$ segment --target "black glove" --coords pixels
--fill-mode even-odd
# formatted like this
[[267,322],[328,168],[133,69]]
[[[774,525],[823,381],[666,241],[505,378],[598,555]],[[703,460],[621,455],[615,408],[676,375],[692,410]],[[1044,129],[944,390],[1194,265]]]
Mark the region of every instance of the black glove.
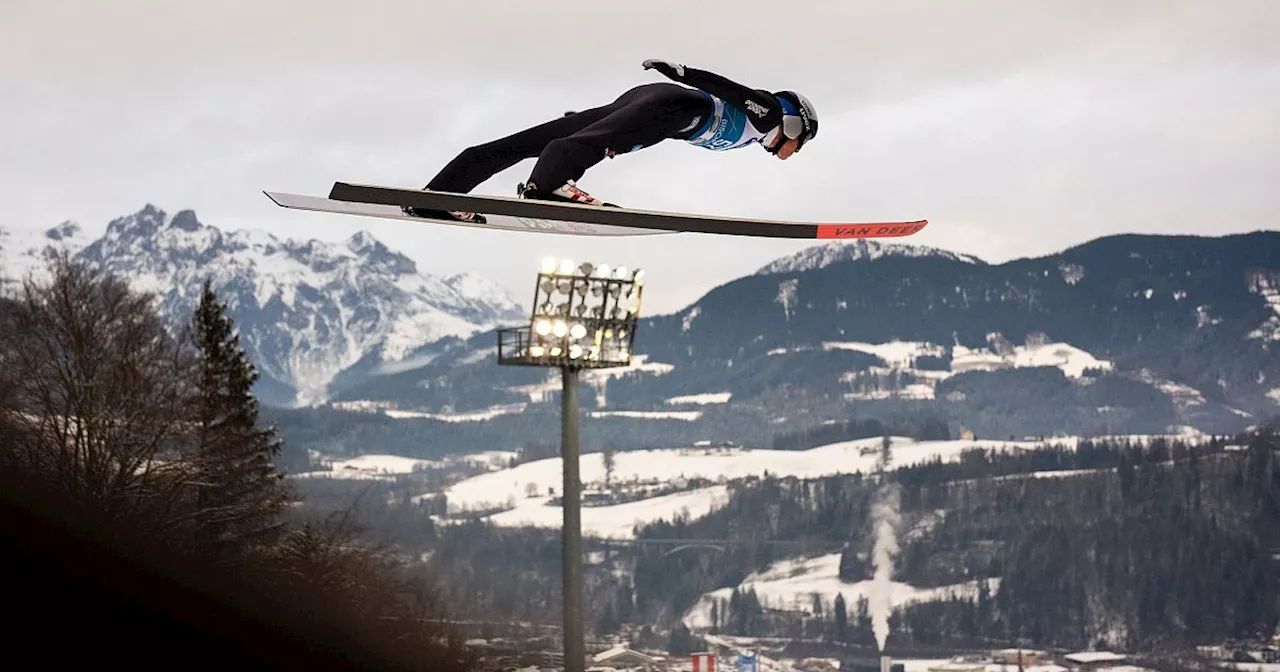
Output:
[[648,59],[643,62],[644,69],[655,69],[668,78],[673,79],[678,79],[684,77],[684,65],[672,63],[664,60]]

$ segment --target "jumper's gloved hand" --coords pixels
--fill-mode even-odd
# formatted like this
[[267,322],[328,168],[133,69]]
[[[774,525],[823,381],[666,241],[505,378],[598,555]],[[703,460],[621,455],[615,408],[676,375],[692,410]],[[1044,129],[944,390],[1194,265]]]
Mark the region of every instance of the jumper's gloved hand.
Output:
[[666,77],[673,79],[679,78],[684,76],[684,65],[672,63],[664,60],[648,59],[643,62],[644,69],[655,69]]

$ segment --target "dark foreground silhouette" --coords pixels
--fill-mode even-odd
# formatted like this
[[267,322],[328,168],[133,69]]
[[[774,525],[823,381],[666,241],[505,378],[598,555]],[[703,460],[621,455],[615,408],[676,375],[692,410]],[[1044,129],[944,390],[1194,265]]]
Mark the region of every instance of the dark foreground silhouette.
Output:
[[0,564],[4,578],[3,605],[7,623],[3,628],[5,668],[24,659],[47,669],[212,670],[227,672],[262,669],[333,670],[458,669],[452,665],[435,666],[432,661],[394,661],[321,616],[325,595],[310,597],[312,605],[287,608],[234,573],[133,538],[128,525],[108,523],[94,513],[16,483],[11,475],[0,474]]

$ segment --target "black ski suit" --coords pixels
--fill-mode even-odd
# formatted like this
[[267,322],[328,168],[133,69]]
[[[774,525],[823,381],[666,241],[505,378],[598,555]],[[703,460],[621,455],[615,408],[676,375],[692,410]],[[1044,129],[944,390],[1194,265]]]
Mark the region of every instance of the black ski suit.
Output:
[[749,88],[718,75],[686,66],[680,74],[664,63],[653,67],[669,78],[695,88],[669,83],[652,83],[633,87],[609,104],[566,115],[491,142],[466,148],[425,186],[430,190],[467,193],[489,178],[527,158],[539,158],[528,179],[548,193],[571,180],[577,181],[588,169],[605,158],[645,148],[667,139],[689,140],[703,129],[716,109],[714,97],[743,113],[759,135],[781,124],[782,113],[778,100],[768,91]]

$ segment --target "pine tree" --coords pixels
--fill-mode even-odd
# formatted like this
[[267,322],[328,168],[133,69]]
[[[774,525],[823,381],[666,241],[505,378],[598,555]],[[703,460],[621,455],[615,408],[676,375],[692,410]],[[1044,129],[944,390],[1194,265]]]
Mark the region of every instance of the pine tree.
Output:
[[667,644],[667,651],[670,655],[677,656],[686,656],[694,652],[697,643],[691,632],[685,627],[683,623],[677,623],[675,627],[670,631]]
[[621,625],[614,603],[610,602],[605,604],[596,626],[596,632],[598,636],[606,636],[617,632]]
[[761,629],[763,608],[753,586],[743,593],[742,609],[744,616],[744,620],[741,634],[745,636],[758,636],[762,634]]
[[199,362],[196,415],[198,444],[195,462],[200,482],[196,502],[201,522],[223,553],[233,557],[266,538],[280,525],[279,516],[293,495],[273,462],[282,445],[274,428],[259,428],[258,423],[258,402],[251,390],[259,375],[241,347],[225,303],[218,301],[207,279],[191,325],[199,352]]
[[744,619],[742,617],[743,612],[742,605],[743,602],[740,588],[735,588],[731,593],[729,599],[725,618],[726,624],[726,630],[728,634],[737,635],[741,636],[743,627],[742,623]]
[[872,620],[869,609],[869,599],[864,596],[860,596],[857,601],[856,606],[855,629],[862,635],[871,635],[873,632],[873,627]]
[[847,641],[848,633],[846,604],[842,593],[838,593],[835,599],[834,609],[835,635],[837,641]]

